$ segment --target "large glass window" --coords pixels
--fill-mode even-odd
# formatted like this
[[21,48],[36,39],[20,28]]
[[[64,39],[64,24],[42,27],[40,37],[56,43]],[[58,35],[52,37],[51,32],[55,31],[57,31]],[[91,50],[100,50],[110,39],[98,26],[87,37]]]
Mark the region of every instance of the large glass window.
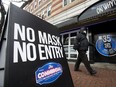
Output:
[[77,31],[75,32],[71,32],[64,34],[62,34],[62,41],[65,53],[65,54],[68,60],[69,59],[76,59],[77,57],[77,51],[76,51],[73,49],[74,41],[77,35]]
[[71,54],[70,57],[73,58],[77,58],[77,54]]
[[68,44],[69,40],[68,42],[69,38],[68,40],[69,36],[70,35],[66,34],[64,35],[63,36],[63,45],[68,45]]
[[71,45],[75,44],[74,43],[75,37],[76,39],[77,32],[73,32],[75,33],[71,33]]

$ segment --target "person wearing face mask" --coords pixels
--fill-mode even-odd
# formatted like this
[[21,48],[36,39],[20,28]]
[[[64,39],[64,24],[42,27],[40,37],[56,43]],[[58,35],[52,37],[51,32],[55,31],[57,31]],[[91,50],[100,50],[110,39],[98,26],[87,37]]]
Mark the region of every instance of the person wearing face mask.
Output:
[[78,49],[76,49],[78,52],[78,57],[74,67],[75,72],[76,71],[80,71],[79,68],[81,62],[83,62],[86,68],[90,74],[91,75],[95,75],[97,72],[91,68],[93,67],[90,66],[90,64],[88,60],[87,54],[86,54],[88,50],[88,46],[95,46],[93,44],[89,43],[89,42],[86,36],[86,27],[82,27],[77,35],[76,39],[76,43],[80,45],[79,46]]

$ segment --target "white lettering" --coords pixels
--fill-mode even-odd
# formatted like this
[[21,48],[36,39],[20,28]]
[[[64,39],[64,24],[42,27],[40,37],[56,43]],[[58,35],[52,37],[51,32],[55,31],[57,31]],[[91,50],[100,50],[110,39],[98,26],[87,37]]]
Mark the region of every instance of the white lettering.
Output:
[[57,37],[57,45],[60,46],[61,46],[60,39],[60,37]]
[[41,31],[38,31],[39,41],[40,43],[47,44],[47,39],[46,34],[47,33],[43,32],[43,36]]
[[40,60],[45,60],[46,58],[45,53],[45,49],[41,49],[45,47],[43,46],[45,45],[39,44],[38,45],[39,52]]
[[59,48],[61,47],[56,47],[55,50],[57,58],[59,58],[63,57],[62,48],[63,47]]
[[[20,55],[20,58],[22,59],[23,62],[26,62],[27,61],[27,58],[26,58],[26,43],[24,42],[22,43],[22,48],[19,42],[16,41],[14,41],[14,55],[13,55],[13,62],[16,63],[18,62],[19,55]],[[20,54],[18,55],[18,54]]]
[[103,12],[103,9],[100,7],[99,6],[96,10],[97,14],[99,14]]
[[43,78],[47,76],[51,75],[57,72],[62,72],[62,70],[59,66],[58,68],[54,68],[49,70],[43,71],[45,72],[38,73],[38,78],[40,78],[38,79]]
[[38,45],[39,50],[40,60],[52,59],[57,58],[62,58],[63,56],[63,52],[62,47],[52,46],[50,46],[39,44]]
[[57,45],[57,37],[54,35],[52,35],[53,43],[55,45]]
[[25,41],[25,26],[22,25],[22,29],[19,24],[15,23],[14,24],[14,39],[18,40],[18,34],[21,38],[21,40]]
[[46,46],[48,45],[45,45],[45,51],[47,60],[48,58],[52,59],[52,53],[51,49]]
[[[61,46],[60,39],[61,38],[53,35],[48,34],[47,35],[44,31],[42,36],[42,32],[40,31],[39,31],[38,30],[39,42],[45,44],[54,45]],[[48,37],[48,38],[47,39],[47,37]]]
[[[29,61],[35,61],[37,57],[36,52],[36,48],[34,44],[30,43],[28,43],[27,46],[27,57]],[[31,50],[31,48],[32,48],[32,49]],[[31,54],[32,54],[32,55],[31,56]]]
[[33,29],[31,28],[27,28],[27,40],[31,42],[34,42],[35,40],[35,34]]
[[96,10],[97,14],[103,13],[104,11],[113,7],[116,5],[116,0],[111,0],[109,1],[98,6],[97,6]]
[[[34,61],[38,58],[41,60],[53,59],[58,58],[63,58],[63,50],[62,46],[60,42],[60,37],[53,35],[50,34],[45,32],[39,31],[37,32],[38,34],[38,39],[36,39],[35,34],[36,32],[34,31],[35,30],[29,27],[26,28],[24,25],[20,25],[16,23],[14,23],[14,38],[15,42],[14,40],[13,57],[13,63],[18,63],[20,61],[25,62],[30,61]],[[38,55],[36,54],[38,53]],[[38,57],[36,56],[40,56]]]
[[54,45],[53,44],[53,42],[50,34],[48,34],[48,44]]

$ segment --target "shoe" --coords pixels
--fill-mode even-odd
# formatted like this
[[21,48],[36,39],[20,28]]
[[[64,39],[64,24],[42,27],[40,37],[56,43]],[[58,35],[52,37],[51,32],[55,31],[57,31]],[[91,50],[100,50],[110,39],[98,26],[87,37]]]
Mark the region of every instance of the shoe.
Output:
[[74,71],[81,71],[79,72],[83,71],[79,69],[74,69]]
[[98,72],[94,70],[91,72],[89,73],[92,75],[94,75]]

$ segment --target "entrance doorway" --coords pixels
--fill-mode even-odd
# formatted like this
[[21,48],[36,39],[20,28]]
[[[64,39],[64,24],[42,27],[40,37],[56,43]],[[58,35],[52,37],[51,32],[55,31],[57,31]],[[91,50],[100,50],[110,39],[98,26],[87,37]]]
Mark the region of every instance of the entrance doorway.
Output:
[[77,30],[63,33],[61,34],[61,38],[64,49],[66,56],[67,59],[70,60],[76,60],[77,58],[77,51],[76,51],[73,49],[74,41],[77,35],[78,31],[78,28]]

